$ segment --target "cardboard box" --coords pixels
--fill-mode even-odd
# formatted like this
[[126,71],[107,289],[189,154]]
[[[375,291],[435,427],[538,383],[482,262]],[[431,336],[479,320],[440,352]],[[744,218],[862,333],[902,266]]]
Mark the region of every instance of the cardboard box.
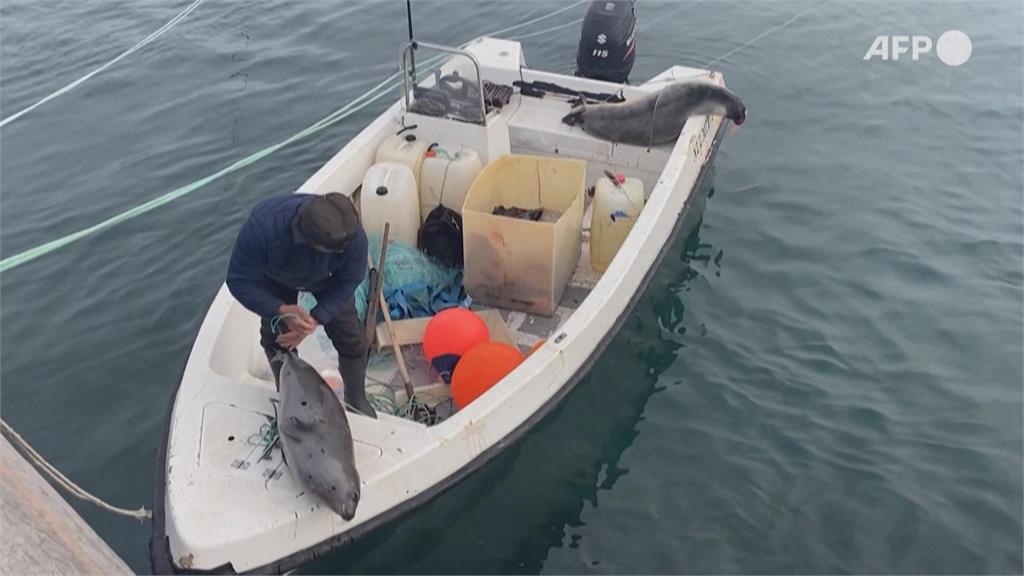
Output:
[[[580,256],[586,170],[586,161],[519,155],[504,155],[487,165],[471,186],[463,207],[463,221],[465,264],[464,287],[478,304],[522,311],[545,316],[553,315]],[[562,213],[554,222],[532,221],[491,214],[498,205],[528,209],[542,208]]]

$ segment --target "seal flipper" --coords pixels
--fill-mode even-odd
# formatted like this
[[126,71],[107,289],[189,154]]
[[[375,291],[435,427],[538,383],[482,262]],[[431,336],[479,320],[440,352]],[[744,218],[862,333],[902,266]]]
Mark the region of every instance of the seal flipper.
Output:
[[291,415],[279,422],[279,429],[280,433],[285,434],[297,441],[301,441],[301,434],[310,432],[314,430],[314,422],[308,420],[304,420],[294,415]]
[[581,125],[583,122],[583,117],[586,106],[585,100],[581,94],[580,103],[572,108],[570,113],[563,117],[561,120],[564,124],[571,126]]

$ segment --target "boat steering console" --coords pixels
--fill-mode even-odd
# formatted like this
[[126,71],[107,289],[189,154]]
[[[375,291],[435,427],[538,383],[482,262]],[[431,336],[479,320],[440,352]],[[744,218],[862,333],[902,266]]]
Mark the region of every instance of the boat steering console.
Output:
[[430,116],[443,117],[451,116],[461,119],[475,119],[480,117],[480,103],[479,88],[466,78],[460,75],[457,71],[443,75],[439,71],[435,71],[435,78],[434,87],[414,86],[413,91],[414,100],[409,107],[411,111]]
[[[407,110],[420,114],[479,124],[485,124],[486,107],[484,97],[484,90],[479,63],[473,54],[463,50],[416,41],[407,43],[403,50],[401,61],[403,73],[403,94]],[[414,51],[422,48],[452,54],[463,59],[471,65],[471,72],[475,73],[475,78],[463,66],[463,74],[451,64],[458,59],[453,58],[440,69],[435,69],[429,78],[416,82]],[[412,80],[411,89],[408,83]]]

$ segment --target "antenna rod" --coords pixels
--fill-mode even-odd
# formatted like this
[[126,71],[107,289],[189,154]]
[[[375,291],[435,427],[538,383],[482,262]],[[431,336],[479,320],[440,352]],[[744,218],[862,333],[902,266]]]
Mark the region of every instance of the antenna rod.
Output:
[[414,41],[413,26],[411,6],[411,0],[406,0],[407,10],[407,17],[409,41],[413,44],[410,54],[411,76],[414,89],[415,90],[416,79],[415,56],[415,51],[416,47]]

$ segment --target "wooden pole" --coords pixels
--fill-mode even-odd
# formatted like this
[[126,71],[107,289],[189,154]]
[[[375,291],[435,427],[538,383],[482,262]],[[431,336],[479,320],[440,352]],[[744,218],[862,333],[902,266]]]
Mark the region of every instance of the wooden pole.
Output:
[[[393,323],[388,305],[382,289],[385,282],[384,267],[385,252],[382,248],[381,257],[381,262],[376,273],[377,283],[373,286],[377,287],[378,305],[382,311],[389,336],[400,370],[407,395],[411,401],[414,393],[410,377],[400,345],[396,344],[397,340],[393,331]],[[368,252],[367,259],[369,268],[372,272],[374,268],[372,259]],[[384,237],[386,242],[389,226],[389,222],[385,227]],[[372,336],[368,334],[368,339],[372,343]],[[369,314],[370,305],[367,309]]]
[[129,568],[73,509],[10,444],[6,438],[0,436],[0,575],[33,574],[133,574]]
[[390,314],[390,310],[382,291],[379,295],[385,323],[392,345],[393,351],[396,357],[403,380],[404,386],[410,402],[414,394],[414,390],[401,347],[398,343],[394,333],[393,322]]

